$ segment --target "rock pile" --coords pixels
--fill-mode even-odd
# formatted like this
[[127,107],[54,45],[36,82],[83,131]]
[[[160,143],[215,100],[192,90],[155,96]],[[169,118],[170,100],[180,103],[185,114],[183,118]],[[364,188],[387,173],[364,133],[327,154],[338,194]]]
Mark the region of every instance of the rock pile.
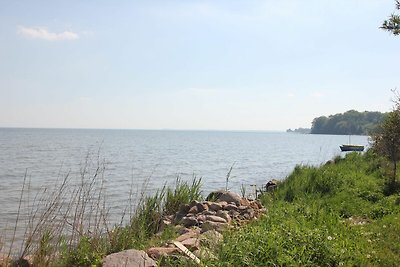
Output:
[[239,224],[256,218],[265,211],[261,204],[258,200],[250,200],[241,197],[237,194],[232,192],[221,192],[221,193],[216,201],[206,201],[202,202],[194,201],[189,204],[182,205],[177,213],[173,216],[166,216],[163,221],[164,224],[178,224],[188,228],[198,226],[201,230],[202,233],[213,229],[219,231],[219,232],[229,227],[232,222]]
[[257,218],[266,211],[258,200],[251,200],[244,198],[233,192],[218,191],[210,194],[206,201],[201,202],[197,201],[182,205],[176,214],[164,217],[162,222],[164,226],[171,225],[175,225],[180,236],[170,243],[162,247],[154,247],[147,250],[148,255],[154,259],[158,259],[163,256],[180,253],[182,252],[174,243],[178,241],[197,257],[209,257],[213,255],[205,248],[211,248],[224,239],[220,233],[224,230],[247,222]]

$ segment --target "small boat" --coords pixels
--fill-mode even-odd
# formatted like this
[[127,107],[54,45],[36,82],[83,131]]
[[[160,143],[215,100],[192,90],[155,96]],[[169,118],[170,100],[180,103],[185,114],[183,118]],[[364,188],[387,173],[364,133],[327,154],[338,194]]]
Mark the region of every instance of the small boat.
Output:
[[349,135],[349,140],[348,144],[344,144],[340,146],[340,148],[342,152],[355,151],[362,151],[364,150],[364,146],[362,145],[357,145],[351,144],[351,135]]
[[359,145],[343,144],[345,145],[341,145],[340,148],[342,152],[353,151],[362,151],[364,150],[364,146],[363,145]]

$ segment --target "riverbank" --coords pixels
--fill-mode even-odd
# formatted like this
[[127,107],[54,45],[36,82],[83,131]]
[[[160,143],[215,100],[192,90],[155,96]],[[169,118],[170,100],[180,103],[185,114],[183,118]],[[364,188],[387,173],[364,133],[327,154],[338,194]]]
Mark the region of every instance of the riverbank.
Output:
[[[387,162],[368,151],[364,154],[351,153],[344,158],[339,157],[320,167],[299,166],[274,190],[261,196],[260,201],[267,210],[266,214],[257,218],[254,222],[222,231],[223,238],[204,255],[198,255],[201,263],[210,266],[268,266],[273,265],[284,266],[342,266],[396,266],[400,259],[400,194],[386,191]],[[153,196],[145,197],[132,217],[129,225],[115,227],[99,234],[82,231],[75,243],[69,243],[61,239],[56,251],[51,242],[57,240],[51,231],[44,231],[38,246],[30,250],[33,253],[22,255],[39,266],[94,266],[101,265],[105,256],[112,253],[129,249],[147,250],[152,247],[161,247],[180,236],[174,224],[167,223],[162,227],[164,215],[176,215],[182,208],[182,203],[201,203],[202,198],[200,179],[189,183],[178,180],[174,189],[163,188]],[[177,250],[173,257],[158,257],[158,264],[165,266],[197,266],[198,264]],[[203,243],[199,243],[200,249],[205,248]]]

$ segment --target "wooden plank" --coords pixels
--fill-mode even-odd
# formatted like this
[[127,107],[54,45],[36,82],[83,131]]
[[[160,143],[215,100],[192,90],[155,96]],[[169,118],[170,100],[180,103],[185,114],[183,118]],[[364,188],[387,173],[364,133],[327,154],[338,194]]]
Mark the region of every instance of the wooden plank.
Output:
[[184,246],[181,242],[177,241],[173,241],[173,244],[178,248],[191,259],[195,262],[200,265],[201,263],[200,259],[198,258]]

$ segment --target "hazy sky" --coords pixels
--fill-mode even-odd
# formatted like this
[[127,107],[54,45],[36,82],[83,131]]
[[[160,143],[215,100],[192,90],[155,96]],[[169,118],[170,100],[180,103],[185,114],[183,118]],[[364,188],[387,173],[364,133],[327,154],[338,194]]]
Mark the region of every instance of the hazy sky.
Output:
[[342,112],[350,109],[376,111],[388,111],[391,107],[391,90],[400,86],[399,64],[400,54],[400,38],[378,29],[382,22],[394,9],[394,0],[274,0],[146,1],[32,1],[0,0],[0,127],[45,127],[175,129],[283,130],[287,128],[309,127],[314,117]]

